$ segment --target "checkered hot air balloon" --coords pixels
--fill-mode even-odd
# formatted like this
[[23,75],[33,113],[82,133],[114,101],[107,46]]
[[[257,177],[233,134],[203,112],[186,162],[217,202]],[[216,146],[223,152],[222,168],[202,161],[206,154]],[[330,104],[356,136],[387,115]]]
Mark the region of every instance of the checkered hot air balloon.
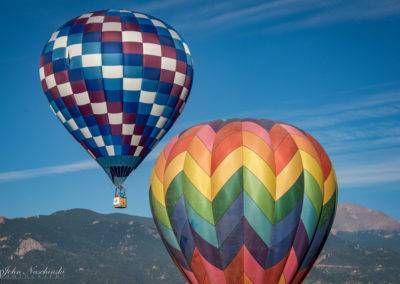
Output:
[[150,183],[150,201],[153,217],[166,248],[182,273],[190,283],[300,283],[307,275],[326,241],[333,222],[337,203],[337,182],[333,167],[327,155],[319,143],[306,132],[285,123],[261,119],[232,119],[212,121],[192,127],[173,138],[159,156],[152,171]]
[[190,91],[193,77],[193,63],[188,46],[174,28],[157,18],[141,13],[124,10],[106,10],[84,14],[69,21],[56,31],[44,47],[40,61],[40,77],[43,89],[53,111],[70,133],[103,168],[115,185],[119,188],[127,177],[141,162],[170,128],[183,110]]

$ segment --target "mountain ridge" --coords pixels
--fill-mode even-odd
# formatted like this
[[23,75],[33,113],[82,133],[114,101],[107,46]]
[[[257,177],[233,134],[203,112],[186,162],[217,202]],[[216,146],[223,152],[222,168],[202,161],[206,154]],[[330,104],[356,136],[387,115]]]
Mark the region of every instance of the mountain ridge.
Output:
[[[90,210],[77,208],[69,210],[60,210],[48,215],[42,215],[14,218],[4,218],[0,226],[0,269],[8,266],[27,271],[33,266],[39,269],[51,269],[56,270],[62,268],[65,274],[59,282],[71,284],[92,283],[185,283],[184,279],[169,256],[163,245],[153,222],[152,218],[135,216],[122,213],[101,214]],[[395,283],[400,277],[400,272],[397,266],[400,261],[400,244],[396,236],[384,239],[381,235],[382,231],[375,230],[351,232],[338,230],[335,234],[331,234],[313,269],[304,283]],[[363,209],[351,221],[369,217],[371,212]],[[13,280],[13,283],[37,283],[30,280]],[[40,283],[54,283],[53,280],[40,279]]]

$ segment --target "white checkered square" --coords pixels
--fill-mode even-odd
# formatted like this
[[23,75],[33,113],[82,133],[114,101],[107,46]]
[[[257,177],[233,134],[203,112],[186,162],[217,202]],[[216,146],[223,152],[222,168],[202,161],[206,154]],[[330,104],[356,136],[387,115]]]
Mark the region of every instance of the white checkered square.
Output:
[[85,128],[80,128],[80,130],[83,136],[87,139],[92,138],[92,136],[90,130],[89,131],[88,127],[83,127]]
[[183,87],[182,91],[179,98],[182,100],[185,100],[189,92],[187,88],[185,87]]
[[58,111],[56,115],[57,115],[57,116],[63,124],[67,121],[66,120],[62,113],[59,111]]
[[137,146],[136,150],[134,154],[134,156],[140,156],[141,153],[143,149],[143,146]]
[[94,17],[90,17],[87,22],[87,24],[94,23],[103,23],[104,21],[104,16],[92,16]]
[[114,125],[118,125],[122,124],[123,116],[123,114],[121,113],[108,113],[109,121],[110,124]]
[[186,75],[182,73],[178,72],[176,72],[175,75],[174,80],[174,84],[181,86],[185,85],[184,84]]
[[102,55],[100,54],[84,54],[86,55],[82,55],[82,66],[85,67],[90,67],[101,66],[102,64]]
[[157,44],[149,43],[143,43],[143,54],[146,55],[150,55],[161,56],[161,45]]
[[190,51],[186,43],[184,41],[183,44],[186,54],[187,54],[191,55]]
[[150,104],[154,103],[156,92],[141,91],[140,95],[139,102],[144,103],[146,103]]
[[132,13],[138,18],[144,18],[149,19],[148,16],[145,15],[140,13]]
[[50,108],[54,114],[55,115],[57,115],[55,111],[51,105],[50,106],[49,104]]
[[75,93],[74,96],[75,100],[78,106],[79,105],[85,105],[90,103],[90,101],[88,93],[85,91],[86,92],[79,93]]
[[43,79],[45,79],[45,76],[44,67],[40,67],[39,72],[41,82]]
[[158,121],[156,125],[157,128],[163,128],[163,127],[167,121],[167,118],[161,116]]
[[122,134],[125,135],[132,135],[134,128],[135,124],[123,124],[122,127]]
[[140,140],[142,136],[138,135],[134,135],[133,133],[131,140],[131,144],[132,146],[136,146],[139,145]]
[[123,78],[123,89],[129,91],[140,91],[142,86],[142,78]]
[[56,86],[56,82],[54,74],[52,74],[50,75],[46,77],[45,76],[46,84],[48,88],[49,89],[54,88],[52,87]]
[[103,78],[122,78],[123,76],[123,66],[102,66],[102,70]]
[[122,31],[122,26],[121,22],[104,22],[102,26],[102,31]]
[[104,147],[105,145],[104,141],[102,137],[103,136],[95,136],[97,137],[93,137],[93,138],[95,142],[98,147]]
[[178,111],[180,114],[182,112],[186,104],[186,102],[183,102],[179,110]]
[[78,17],[78,19],[88,18],[92,15],[94,14],[92,13],[86,13]]
[[170,33],[172,38],[177,39],[182,41],[178,34],[174,30],[168,29],[168,30]]
[[73,94],[72,88],[70,83],[68,82],[66,83],[57,85],[57,87],[61,96],[63,97],[68,96]]
[[109,156],[115,156],[114,146],[110,145],[111,146],[106,146],[106,149]]
[[54,49],[65,47],[67,46],[67,41],[68,37],[66,36],[61,36],[63,37],[58,37],[55,41],[53,48]]
[[57,37],[59,33],[59,31],[55,31],[57,32],[54,32],[49,40],[49,42],[56,40]]
[[176,71],[176,59],[174,59],[166,57],[162,57],[161,68],[162,69],[173,71]]
[[82,44],[74,44],[69,46],[68,45],[67,52],[67,56],[70,58],[77,56],[83,55],[82,54]]
[[162,27],[167,29],[167,27],[160,21],[155,19],[151,19],[151,23],[152,22],[154,26]]
[[107,112],[107,107],[106,102],[102,102],[98,103],[91,103],[92,109],[94,114],[106,114]]
[[143,40],[141,32],[135,31],[123,31],[122,34],[122,41],[125,42],[143,42]]
[[165,107],[164,105],[153,104],[152,109],[150,114],[154,116],[160,116],[162,113]]
[[73,130],[77,130],[79,128],[73,118],[72,118],[67,121],[67,122],[72,129]]

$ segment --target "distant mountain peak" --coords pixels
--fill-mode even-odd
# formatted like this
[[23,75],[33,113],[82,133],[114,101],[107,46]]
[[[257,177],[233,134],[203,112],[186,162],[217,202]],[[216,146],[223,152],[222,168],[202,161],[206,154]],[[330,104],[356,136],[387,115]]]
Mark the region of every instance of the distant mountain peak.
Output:
[[363,206],[357,204],[345,203],[338,204],[336,216],[333,227],[332,233],[341,232],[339,231],[348,232],[371,231],[400,232],[400,221],[394,218],[392,218],[380,211],[376,210],[372,210]]

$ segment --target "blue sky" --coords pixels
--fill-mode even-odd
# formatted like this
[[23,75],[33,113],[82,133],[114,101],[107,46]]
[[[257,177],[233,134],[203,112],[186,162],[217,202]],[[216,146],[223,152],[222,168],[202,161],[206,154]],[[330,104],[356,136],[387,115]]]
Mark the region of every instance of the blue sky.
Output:
[[188,104],[175,125],[137,170],[132,174],[127,183],[129,203],[124,213],[146,216],[151,215],[148,203],[148,182],[152,166],[159,152],[172,137],[186,128],[197,123],[220,118],[243,117],[269,118],[293,124],[307,131],[321,143],[329,154],[337,172],[339,183],[339,201],[357,203],[381,211],[400,219],[400,70],[400,1],[348,0],[326,1],[313,0],[249,1],[199,1],[177,0],[151,1],[42,1],[2,1],[3,12],[0,22],[3,28],[0,49],[0,126],[1,130],[0,151],[0,216],[15,217],[50,213],[59,210],[81,207],[105,213],[120,212],[112,208],[113,186],[104,172],[69,134],[51,111],[41,88],[38,69],[41,49],[53,32],[66,21],[85,12],[110,8],[127,9],[148,13],[162,19],[176,28],[188,44],[194,59],[194,82]]

